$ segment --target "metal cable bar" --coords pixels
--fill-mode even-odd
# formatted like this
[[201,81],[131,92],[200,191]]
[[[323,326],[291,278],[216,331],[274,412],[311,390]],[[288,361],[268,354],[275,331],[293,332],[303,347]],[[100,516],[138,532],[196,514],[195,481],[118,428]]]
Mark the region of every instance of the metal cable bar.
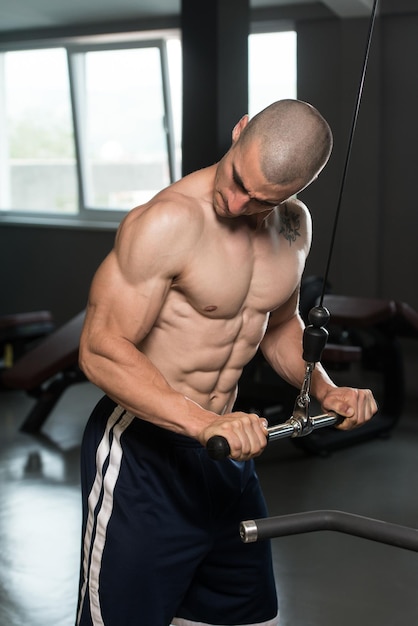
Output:
[[418,530],[408,527],[344,512],[332,510],[320,510],[267,518],[263,519],[243,521],[240,526],[240,535],[243,543],[250,543],[262,540],[298,534],[320,531],[335,531],[400,548],[418,552]]

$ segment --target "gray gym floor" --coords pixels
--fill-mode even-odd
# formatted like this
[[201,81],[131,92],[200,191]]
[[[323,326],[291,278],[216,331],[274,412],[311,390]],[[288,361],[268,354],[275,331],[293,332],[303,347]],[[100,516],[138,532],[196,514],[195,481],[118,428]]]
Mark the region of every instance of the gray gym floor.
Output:
[[[34,400],[19,392],[0,392],[0,626],[73,626],[77,591],[80,540],[79,445],[85,421],[100,392],[87,382],[68,388],[44,426],[41,438],[21,433],[19,428]],[[283,626],[411,626],[418,623],[418,604],[416,598],[418,575],[418,554],[339,533],[318,532],[273,540],[274,561]],[[376,439],[338,451],[327,457],[309,456],[286,439],[273,443],[256,463],[272,516],[318,509],[335,509],[418,528],[418,427],[417,394],[415,388],[415,356],[413,351],[407,364],[408,380],[408,407],[388,439]]]

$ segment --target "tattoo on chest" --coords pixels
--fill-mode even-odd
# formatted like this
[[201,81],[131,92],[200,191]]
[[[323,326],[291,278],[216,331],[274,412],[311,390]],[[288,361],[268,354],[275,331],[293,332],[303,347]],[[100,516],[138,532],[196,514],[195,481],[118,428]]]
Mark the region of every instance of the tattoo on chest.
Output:
[[300,217],[298,213],[288,209],[287,205],[282,212],[281,210],[281,223],[280,232],[289,243],[289,245],[296,241],[297,237],[301,237],[300,228]]

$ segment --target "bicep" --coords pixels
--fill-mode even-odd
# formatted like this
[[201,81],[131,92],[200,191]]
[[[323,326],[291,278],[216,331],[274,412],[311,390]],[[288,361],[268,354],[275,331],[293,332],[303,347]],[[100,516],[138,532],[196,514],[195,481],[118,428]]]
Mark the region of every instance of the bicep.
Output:
[[302,345],[303,333],[303,323],[298,311],[298,291],[295,291],[285,305],[272,314],[261,348],[266,359],[277,373],[283,378],[291,384],[297,387],[300,385],[303,375]]
[[299,286],[284,304],[271,313],[266,332],[261,345],[262,351],[267,355],[270,350],[275,350],[278,343],[284,335],[292,335],[296,332],[298,335],[303,327],[303,323],[299,314]]
[[91,341],[100,341],[110,337],[119,337],[137,345],[150,331],[160,311],[171,284],[171,279],[164,273],[159,274],[156,270],[152,271],[146,269],[147,262],[145,258],[136,282],[128,279],[118,263],[115,250],[104,261],[97,272],[91,287],[87,311],[85,329]]

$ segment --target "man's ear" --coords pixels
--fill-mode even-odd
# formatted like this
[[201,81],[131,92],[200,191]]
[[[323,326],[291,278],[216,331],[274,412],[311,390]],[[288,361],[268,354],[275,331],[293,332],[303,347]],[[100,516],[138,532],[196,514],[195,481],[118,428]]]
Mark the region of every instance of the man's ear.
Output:
[[245,114],[234,127],[232,133],[232,142],[235,143],[238,139],[242,131],[247,125],[249,121],[249,115]]

